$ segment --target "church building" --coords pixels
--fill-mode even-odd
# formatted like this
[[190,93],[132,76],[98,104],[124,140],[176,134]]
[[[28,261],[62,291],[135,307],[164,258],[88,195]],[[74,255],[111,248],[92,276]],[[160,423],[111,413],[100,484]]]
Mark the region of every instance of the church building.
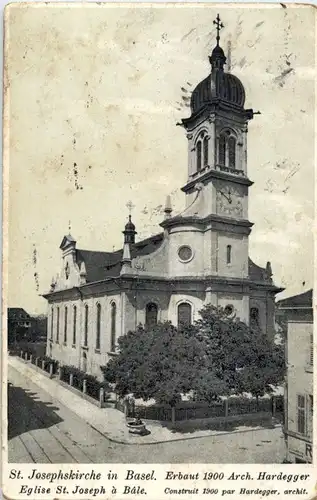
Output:
[[196,86],[191,96],[191,115],[181,121],[188,141],[188,172],[186,184],[181,188],[185,198],[184,211],[173,214],[170,197],[167,198],[163,219],[156,234],[142,241],[137,241],[137,232],[130,215],[123,232],[123,248],[113,252],[82,250],[71,234],[63,237],[60,247],[63,265],[60,274],[52,280],[50,291],[44,295],[48,302],[48,331],[47,354],[64,364],[73,365],[97,376],[101,376],[100,366],[105,365],[116,352],[117,339],[140,324],[152,325],[159,321],[170,320],[173,324],[190,323],[199,317],[199,312],[206,303],[224,307],[229,315],[238,317],[246,323],[255,322],[266,335],[273,336],[275,295],[282,290],[273,284],[270,262],[261,268],[249,259],[249,236],[253,225],[248,219],[248,203],[249,189],[253,183],[248,177],[247,162],[247,142],[248,124],[254,115],[253,109],[245,109],[245,91],[242,83],[236,76],[225,71],[226,56],[219,44],[222,23],[217,15],[217,41],[209,60],[211,66],[208,76]]

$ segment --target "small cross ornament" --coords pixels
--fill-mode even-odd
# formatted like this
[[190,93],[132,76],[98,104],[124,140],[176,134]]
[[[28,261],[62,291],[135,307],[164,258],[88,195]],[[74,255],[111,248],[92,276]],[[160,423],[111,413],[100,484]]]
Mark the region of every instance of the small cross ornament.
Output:
[[135,209],[135,207],[132,202],[133,201],[128,201],[127,205],[126,203],[126,207],[127,207],[129,211],[129,215],[131,216],[131,214],[134,207]]
[[221,21],[219,14],[217,14],[216,20],[212,21],[214,22],[212,23],[216,25],[217,33],[216,41],[217,39],[217,45],[219,45],[220,36],[219,34],[221,29],[224,28],[224,24]]

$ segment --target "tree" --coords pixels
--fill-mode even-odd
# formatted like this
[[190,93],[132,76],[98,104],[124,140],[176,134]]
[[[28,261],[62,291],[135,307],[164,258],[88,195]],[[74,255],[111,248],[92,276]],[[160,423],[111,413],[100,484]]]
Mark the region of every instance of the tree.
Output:
[[145,400],[155,399],[157,403],[168,404],[174,407],[181,399],[182,394],[193,392],[195,399],[211,402],[225,396],[249,392],[258,397],[273,391],[272,386],[279,384],[283,380],[284,370],[283,346],[276,345],[268,339],[267,335],[253,327],[249,327],[238,319],[228,317],[225,310],[208,305],[200,311],[201,318],[192,325],[175,328],[170,322],[160,323],[146,330],[141,326],[134,332],[130,332],[118,340],[119,354],[103,368],[105,379],[116,384],[116,391],[121,397],[129,394]]
[[192,328],[188,327],[177,328],[168,322],[158,324],[151,328],[146,329],[141,326],[134,332],[130,332],[118,340],[119,348],[119,355],[109,361],[107,366],[103,368],[105,379],[116,384],[116,391],[121,397],[132,393],[135,398],[141,398],[145,400],[153,399],[160,404],[167,404],[173,407],[181,400],[181,395],[190,391],[194,383],[194,379],[204,363],[205,356],[202,342],[194,336]]
[[[200,338],[206,349],[206,379],[197,378],[194,389],[196,397],[210,400],[222,396],[226,396],[248,392],[257,397],[273,391],[272,386],[277,385],[282,382],[284,374],[284,356],[283,347],[275,344],[263,333],[257,328],[248,326],[236,318],[228,317],[224,309],[208,305],[200,311],[201,318],[195,324],[197,338]],[[208,378],[210,382],[206,384]]]

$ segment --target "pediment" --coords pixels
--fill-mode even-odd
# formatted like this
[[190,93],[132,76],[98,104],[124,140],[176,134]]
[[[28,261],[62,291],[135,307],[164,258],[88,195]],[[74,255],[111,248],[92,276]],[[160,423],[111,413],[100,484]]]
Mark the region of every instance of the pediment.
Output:
[[68,247],[72,245],[73,246],[77,245],[76,244],[76,240],[69,234],[69,235],[63,237],[63,239],[60,245],[60,249],[63,250]]

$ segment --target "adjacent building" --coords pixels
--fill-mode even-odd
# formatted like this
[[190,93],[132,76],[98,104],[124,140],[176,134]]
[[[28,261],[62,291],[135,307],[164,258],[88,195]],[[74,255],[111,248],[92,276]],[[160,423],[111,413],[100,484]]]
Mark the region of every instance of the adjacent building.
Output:
[[277,303],[278,313],[285,320],[287,325],[286,352],[286,360],[287,368],[285,384],[285,413],[284,430],[287,453],[286,461],[293,463],[312,463],[313,435],[313,351],[314,347],[313,340],[313,291],[309,290],[301,294],[281,300]]
[[282,290],[274,285],[269,261],[262,267],[255,264],[249,257],[249,238],[253,224],[248,220],[248,206],[249,190],[253,183],[249,178],[247,160],[247,139],[249,123],[254,116],[253,109],[245,109],[245,88],[237,77],[225,71],[226,56],[219,44],[221,23],[217,17],[217,43],[209,57],[210,69],[206,78],[198,84],[192,93],[190,105],[190,116],[181,121],[188,143],[187,181],[181,189],[185,196],[185,205],[182,213],[174,214],[169,196],[167,198],[158,233],[142,241],[137,241],[137,230],[130,215],[123,232],[123,248],[114,252],[85,250],[81,248],[70,234],[63,238],[60,246],[62,265],[59,275],[52,280],[50,291],[44,294],[48,302],[48,331],[47,354],[63,363],[74,365],[97,376],[101,375],[100,368],[115,354],[117,338],[141,324],[151,325],[159,321],[169,320],[175,324],[193,322],[199,315],[200,310],[206,303],[224,307],[229,315],[237,315],[243,322],[255,322],[265,334],[274,336],[274,320],[275,294]]
[[8,308],[7,312],[8,314],[7,318],[8,322],[8,345],[13,344],[18,341],[29,337],[29,334],[31,326],[31,320],[30,316],[23,308],[17,307],[11,307],[13,308]]

